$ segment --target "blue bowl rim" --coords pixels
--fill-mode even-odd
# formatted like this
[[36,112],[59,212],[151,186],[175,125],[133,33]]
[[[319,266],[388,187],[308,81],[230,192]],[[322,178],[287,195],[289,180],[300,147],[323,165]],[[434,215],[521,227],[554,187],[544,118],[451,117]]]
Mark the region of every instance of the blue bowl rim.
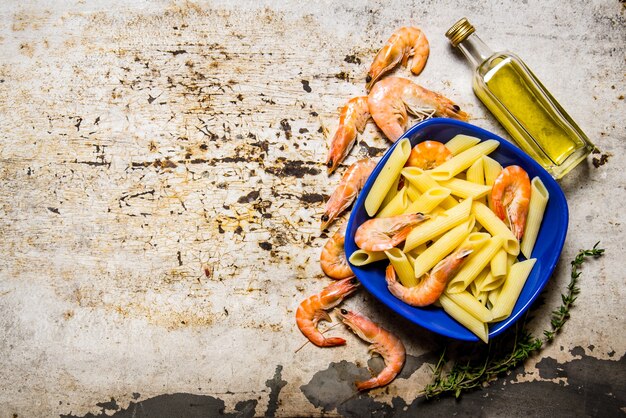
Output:
[[[527,154],[513,144],[497,135],[484,129],[468,123],[448,118],[432,118],[418,123],[407,130],[385,153],[378,163],[366,182],[353,206],[346,229],[346,237],[344,247],[347,258],[358,248],[354,242],[354,234],[358,226],[355,225],[356,209],[362,207],[368,192],[391,154],[402,138],[409,138],[409,140],[421,130],[432,125],[444,125],[472,131],[484,138],[494,139],[500,142],[500,148],[515,155],[525,166],[529,165],[536,171],[550,193],[550,201],[562,205],[564,210],[557,221],[559,226],[556,231],[557,248],[544,259],[543,275],[539,285],[521,305],[519,299],[512,314],[504,320],[490,325],[489,330],[489,338],[499,335],[519,319],[537,298],[549,280],[557,264],[561,254],[568,228],[569,212],[565,195],[556,181],[549,173]],[[421,321],[417,318],[406,315],[404,310],[397,308],[402,303],[399,299],[397,304],[389,305],[379,298],[377,291],[367,280],[363,281],[359,276],[361,268],[351,265],[357,278],[369,292],[391,310],[418,325],[445,336],[464,341],[479,341],[478,337],[464,327],[460,326],[465,332],[455,332],[432,325],[428,322]],[[416,310],[427,309],[442,309],[438,308],[426,307],[428,308],[411,308]]]

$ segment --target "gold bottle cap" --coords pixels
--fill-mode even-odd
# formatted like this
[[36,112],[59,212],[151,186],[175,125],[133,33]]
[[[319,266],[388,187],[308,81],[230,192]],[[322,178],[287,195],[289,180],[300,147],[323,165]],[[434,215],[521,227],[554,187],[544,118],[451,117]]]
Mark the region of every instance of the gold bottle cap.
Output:
[[452,46],[457,47],[459,43],[463,41],[470,35],[475,32],[475,28],[470,24],[467,18],[462,18],[453,25],[445,34],[445,35],[449,40],[451,42]]

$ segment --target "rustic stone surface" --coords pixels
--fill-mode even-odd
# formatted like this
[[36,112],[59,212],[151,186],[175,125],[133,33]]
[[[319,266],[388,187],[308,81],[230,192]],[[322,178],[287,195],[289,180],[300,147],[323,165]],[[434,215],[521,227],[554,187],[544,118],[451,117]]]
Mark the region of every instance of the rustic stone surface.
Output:
[[[220,410],[238,416],[281,416],[361,413],[370,407],[382,412],[417,406],[417,393],[429,380],[427,360],[446,341],[393,315],[362,291],[345,304],[364,312],[403,337],[409,354],[421,361],[386,389],[355,397],[342,406],[336,398],[310,400],[321,371],[340,365],[338,389],[367,365],[366,346],[341,326],[330,331],[348,339],[348,346],[326,351],[309,345],[295,352],[304,341],[293,319],[298,302],[328,283],[317,262],[326,237],[319,232],[319,216],[343,169],[327,178],[323,128],[333,129],[339,107],[351,96],[364,93],[364,77],[373,55],[397,26],[418,24],[430,38],[431,56],[417,82],[451,97],[473,116],[472,122],[509,138],[472,93],[470,67],[449,47],[443,33],[458,17],[467,16],[490,47],[518,52],[601,150],[560,182],[570,203],[570,227],[561,262],[545,293],[532,328],[541,333],[569,278],[569,261],[579,249],[601,241],[607,256],[583,268],[583,289],[570,322],[554,343],[510,380],[567,386],[567,376],[548,377],[545,364],[569,364],[576,360],[590,375],[613,364],[624,374],[624,247],[625,84],[624,7],[622,2],[501,2],[495,5],[454,1],[324,3],[304,5],[294,2],[177,2],[67,1],[54,4],[32,0],[7,2],[0,7],[0,246],[0,368],[0,417],[102,414],[154,408],[204,402],[206,415]],[[344,166],[366,155],[381,155],[389,145],[371,121]],[[537,391],[515,391],[519,403]],[[596,383],[577,373],[576,385]],[[481,402],[465,402],[470,411],[480,411]],[[454,413],[453,405],[446,404],[441,414]],[[602,416],[602,410],[590,409],[585,414]],[[498,415],[495,406],[481,413]],[[623,390],[616,407],[624,408]],[[404,68],[394,74],[411,77]]]

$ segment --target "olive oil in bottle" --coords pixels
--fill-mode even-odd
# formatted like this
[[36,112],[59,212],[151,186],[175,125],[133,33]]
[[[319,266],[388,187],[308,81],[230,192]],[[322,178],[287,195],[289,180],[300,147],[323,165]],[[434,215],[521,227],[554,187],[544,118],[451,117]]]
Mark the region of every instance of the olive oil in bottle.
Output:
[[475,28],[464,18],[452,26],[446,34],[453,46],[458,47],[474,66],[473,89],[478,97],[512,136],[519,147],[541,164],[556,179],[561,178],[579,163],[586,158],[595,147],[581,130],[518,56],[508,52],[493,53],[475,33]]

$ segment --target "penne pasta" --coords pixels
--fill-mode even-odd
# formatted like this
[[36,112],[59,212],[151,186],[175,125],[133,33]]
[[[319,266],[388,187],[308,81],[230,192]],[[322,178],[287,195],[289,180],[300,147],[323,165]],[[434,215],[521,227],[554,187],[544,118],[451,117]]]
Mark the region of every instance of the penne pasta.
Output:
[[455,176],[470,167],[475,161],[483,156],[488,154],[494,150],[499,146],[499,142],[496,140],[486,140],[456,155],[452,158],[433,169],[429,173],[432,178],[436,181],[447,180]]
[[422,194],[414,201],[408,205],[404,212],[405,213],[430,213],[434,209],[445,199],[450,196],[450,190],[442,187],[434,187]]
[[513,264],[497,298],[492,310],[493,318],[494,322],[500,321],[506,318],[510,315],[528,277],[537,259],[529,259],[524,261]]
[[468,292],[464,292],[452,294],[446,292],[445,295],[467,312],[482,322],[490,322],[493,318],[492,312],[487,309],[484,305]]
[[399,191],[398,188],[399,183],[401,176],[402,175],[398,175],[391,186],[385,197],[381,203],[380,207],[384,207],[389,204],[389,203],[395,196]]
[[492,290],[488,292],[488,304],[487,304],[493,311],[493,306],[494,306],[501,290],[501,286],[497,288]]
[[475,200],[479,199],[486,196],[491,192],[492,186],[481,185],[469,181],[456,178],[452,178],[447,180],[443,180],[438,183],[443,187],[449,189],[452,194],[461,198],[466,198],[470,197]]
[[407,190],[406,193],[410,200],[413,201],[417,200],[421,194],[418,189],[415,185],[407,181],[408,185],[406,186]]
[[489,292],[480,292],[479,294],[475,296],[478,301],[484,306],[486,307],[488,302],[488,298]]
[[399,281],[406,287],[411,287],[416,286],[418,282],[414,275],[412,266],[406,255],[403,251],[395,247],[391,249],[384,252],[389,259],[395,270]]
[[407,187],[403,187],[400,191],[398,191],[394,197],[377,213],[375,217],[390,217],[402,214],[409,205],[409,200],[407,194]]
[[[484,175],[483,159],[479,158],[467,169],[466,174],[466,180],[473,183],[480,185],[486,185]],[[485,196],[474,199],[482,203],[486,203],[486,196],[491,195],[491,190]]]
[[448,293],[459,293],[465,290],[471,281],[475,279],[478,275],[489,263],[491,259],[502,246],[503,242],[502,238],[498,236],[494,236],[489,241],[481,250],[469,256],[469,258],[457,273],[455,277],[449,282],[447,289]]
[[442,294],[439,301],[445,312],[449,314],[454,319],[476,335],[484,342],[488,343],[488,327],[486,323],[482,322],[466,311],[449,298],[446,294]]
[[469,218],[472,200],[468,199],[439,215],[415,227],[409,234],[405,242],[404,251],[410,251],[420,245],[444,233],[450,229],[462,223]]
[[483,204],[479,202],[474,202],[472,205],[472,213],[476,216],[476,220],[490,233],[494,236],[500,236],[504,241],[503,247],[509,254],[517,256],[519,253],[519,243],[509,228],[505,225],[503,221],[498,218],[493,211]]
[[420,245],[408,252],[405,253],[410,254],[415,258],[425,251],[428,247],[426,243],[424,243]]
[[524,231],[520,247],[522,253],[526,258],[530,258],[537,238],[549,197],[549,193],[542,182],[538,177],[534,177],[531,182],[531,195],[528,214]]
[[470,229],[470,222],[468,221],[457,226],[450,230],[437,240],[415,259],[414,268],[414,276],[419,279],[440,261],[454,251],[454,249],[462,243],[469,234]]
[[491,272],[494,277],[499,277],[507,275],[508,266],[507,259],[509,254],[502,248],[493,258],[490,263]]
[[[481,158],[483,162],[484,176],[486,185],[493,185],[496,179],[502,170],[500,163],[490,157],[485,155]],[[488,207],[493,210],[493,207],[491,198],[491,194],[487,194]]]
[[456,155],[477,144],[480,142],[480,139],[476,137],[460,134],[454,137],[448,141],[445,145],[450,151],[452,155]]
[[488,292],[497,288],[500,288],[506,280],[506,276],[500,276],[496,277],[491,273],[490,269],[486,269],[488,272],[483,280],[479,289],[481,291]]
[[466,180],[470,182],[475,183],[479,185],[485,185],[484,169],[483,164],[483,158],[479,158],[467,169],[466,176]]
[[400,173],[410,154],[411,150],[411,146],[409,140],[405,138],[395,147],[376,179],[365,200],[365,209],[369,216],[373,217],[379,209],[382,203],[392,186],[395,179]]
[[486,278],[486,277],[490,272],[490,268],[488,267],[483,269],[471,283],[476,289],[476,293],[480,293],[482,290],[483,283]]
[[[468,247],[472,247],[473,251],[477,251],[488,242],[491,237],[489,234],[481,232],[476,232],[472,231],[459,247],[459,248]],[[473,222],[469,223],[472,227],[471,229],[473,230]],[[473,216],[469,218],[473,221]]]
[[382,260],[387,258],[386,254],[382,251],[370,251],[359,249],[354,251],[350,257],[349,260],[350,263],[355,266],[361,266]]
[[[438,183],[422,170],[416,167],[406,167],[402,170],[402,174],[410,184],[414,185],[422,193],[426,193],[430,189],[440,187]],[[445,209],[449,209],[457,205],[458,203],[453,197],[448,197],[442,201],[440,205]]]

